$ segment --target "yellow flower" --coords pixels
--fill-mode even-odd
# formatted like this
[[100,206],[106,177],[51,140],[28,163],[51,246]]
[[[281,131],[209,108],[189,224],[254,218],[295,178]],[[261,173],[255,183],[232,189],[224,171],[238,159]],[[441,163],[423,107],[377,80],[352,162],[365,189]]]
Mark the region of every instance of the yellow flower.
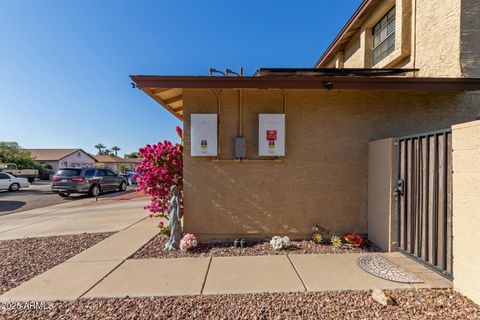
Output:
[[315,243],[320,244],[322,241],[322,236],[318,233],[314,233],[313,232],[312,239]]
[[331,243],[335,248],[339,248],[342,244],[342,243],[341,239],[337,236],[333,235],[335,236],[332,236],[330,242],[331,240]]

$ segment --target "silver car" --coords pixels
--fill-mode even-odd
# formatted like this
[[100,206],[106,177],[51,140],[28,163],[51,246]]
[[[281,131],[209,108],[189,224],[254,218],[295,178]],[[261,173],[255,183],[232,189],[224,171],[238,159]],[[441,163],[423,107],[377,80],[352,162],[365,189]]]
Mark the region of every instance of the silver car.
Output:
[[62,168],[52,177],[52,191],[59,194],[62,197],[67,197],[72,193],[88,194],[92,196],[98,196],[100,193],[110,191],[125,191],[127,188],[127,180],[123,177],[110,170],[97,168]]
[[19,178],[9,173],[4,172],[0,172],[0,190],[18,191],[21,188],[25,188],[30,186],[30,184],[26,178]]

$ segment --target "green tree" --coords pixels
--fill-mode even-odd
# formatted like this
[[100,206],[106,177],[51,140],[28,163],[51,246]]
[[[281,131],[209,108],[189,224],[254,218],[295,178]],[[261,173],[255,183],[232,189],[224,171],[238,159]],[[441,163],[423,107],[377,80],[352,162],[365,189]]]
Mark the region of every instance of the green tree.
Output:
[[98,154],[100,155],[104,154],[102,152],[102,150],[106,148],[106,146],[101,143],[99,143],[94,146],[97,150],[98,148]]
[[124,154],[124,157],[127,158],[140,158],[140,153],[138,152],[133,152],[129,154]]
[[0,163],[15,163],[20,169],[27,168],[32,168],[35,163],[35,159],[31,155],[29,151],[21,148],[18,143],[14,142],[2,141],[0,143]]
[[101,154],[110,156],[114,156],[114,154],[110,149],[106,149],[104,150],[103,150]]
[[119,164],[117,168],[120,173],[127,173],[129,171],[128,167],[124,164]]
[[117,146],[113,146],[111,149],[113,152],[114,150],[114,154],[116,158],[117,156],[117,152],[121,150],[121,148]]

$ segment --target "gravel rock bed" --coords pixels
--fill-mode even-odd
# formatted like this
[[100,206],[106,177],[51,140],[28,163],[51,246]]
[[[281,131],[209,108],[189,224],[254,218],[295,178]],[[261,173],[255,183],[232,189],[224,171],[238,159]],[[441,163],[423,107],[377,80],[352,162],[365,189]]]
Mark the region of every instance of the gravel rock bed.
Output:
[[397,303],[392,306],[383,306],[373,300],[370,291],[354,291],[307,293],[293,293],[285,294],[275,293],[231,295],[192,296],[110,299],[83,299],[72,302],[52,302],[51,307],[37,310],[7,309],[0,310],[0,316],[4,319],[142,319],[337,319],[463,319],[480,319],[480,307],[461,295],[450,290],[440,290],[422,289],[420,290],[386,291]]
[[351,247],[334,248],[332,245],[316,244],[312,241],[292,241],[292,246],[285,250],[277,251],[272,250],[269,242],[256,243],[244,248],[234,248],[232,243],[227,243],[207,244],[201,243],[196,247],[187,251],[167,251],[163,250],[168,238],[159,234],[139,250],[135,254],[131,259],[166,258],[201,257],[210,256],[243,256],[264,255],[301,254],[325,254],[375,252],[381,250],[373,245],[361,248]]
[[67,260],[75,255],[96,244],[114,233],[85,233],[83,234],[42,237],[27,238],[11,240],[4,240],[0,241],[0,295],[5,292]]

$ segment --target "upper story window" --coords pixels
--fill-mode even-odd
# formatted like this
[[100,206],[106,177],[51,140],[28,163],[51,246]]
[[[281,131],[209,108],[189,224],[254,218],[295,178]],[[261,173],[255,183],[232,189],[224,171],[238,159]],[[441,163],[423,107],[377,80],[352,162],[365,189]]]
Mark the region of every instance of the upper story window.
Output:
[[373,27],[372,56],[372,65],[375,65],[395,50],[395,6]]

